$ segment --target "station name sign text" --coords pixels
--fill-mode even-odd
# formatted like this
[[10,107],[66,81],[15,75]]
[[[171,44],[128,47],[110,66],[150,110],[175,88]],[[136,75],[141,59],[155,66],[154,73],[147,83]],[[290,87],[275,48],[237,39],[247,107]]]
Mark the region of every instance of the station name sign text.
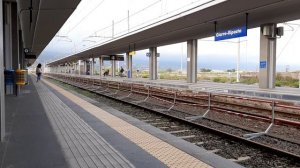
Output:
[[215,41],[225,40],[235,38],[247,36],[247,27],[245,26],[237,28],[236,28],[220,32],[216,32],[215,37]]

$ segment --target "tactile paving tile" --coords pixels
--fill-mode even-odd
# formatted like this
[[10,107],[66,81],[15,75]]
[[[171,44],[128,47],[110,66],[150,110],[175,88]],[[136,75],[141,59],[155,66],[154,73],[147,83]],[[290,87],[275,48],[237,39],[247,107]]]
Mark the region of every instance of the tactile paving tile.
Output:
[[[58,141],[61,146],[67,161],[72,168],[81,168],[114,167],[126,168],[129,167],[135,167],[117,151],[96,132],[86,123],[73,111],[67,106],[42,83],[34,83],[51,124],[57,137]],[[85,101],[77,101],[84,105]],[[94,107],[88,110],[97,110]]]
[[207,168],[212,167],[183,151],[169,144],[138,128],[115,116],[86,101],[71,93],[49,82],[45,81],[48,85],[72,101],[77,103],[81,107],[96,117],[115,130],[146,151],[169,167],[184,167],[203,168]]

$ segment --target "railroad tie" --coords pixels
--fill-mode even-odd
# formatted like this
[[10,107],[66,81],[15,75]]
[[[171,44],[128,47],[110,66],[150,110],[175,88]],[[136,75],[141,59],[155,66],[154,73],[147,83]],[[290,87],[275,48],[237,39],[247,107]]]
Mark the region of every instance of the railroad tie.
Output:
[[192,144],[199,145],[203,145],[205,143],[203,142],[195,142]]
[[243,157],[239,157],[238,159],[229,159],[230,161],[237,162],[241,162],[251,159],[251,157],[247,156]]
[[179,136],[179,138],[183,139],[187,139],[194,138],[196,136],[194,135],[189,135],[185,136]]
[[173,134],[187,132],[191,130],[178,130],[176,131],[171,131],[167,132]]

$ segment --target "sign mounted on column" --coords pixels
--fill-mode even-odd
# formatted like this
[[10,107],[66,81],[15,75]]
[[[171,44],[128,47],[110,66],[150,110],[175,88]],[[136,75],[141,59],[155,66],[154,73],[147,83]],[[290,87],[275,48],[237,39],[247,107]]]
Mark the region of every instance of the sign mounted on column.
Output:
[[267,66],[267,61],[260,61],[260,69],[265,69]]
[[247,36],[247,26],[242,26],[244,27],[240,27],[224,31],[220,32],[216,32],[215,37],[215,41],[219,41],[224,40],[235,38]]
[[[148,57],[152,56],[152,54],[150,53],[146,53],[147,58]],[[156,53],[158,54],[155,56],[160,57],[160,53]]]
[[128,55],[133,56],[137,53],[134,51],[132,51],[128,53]]

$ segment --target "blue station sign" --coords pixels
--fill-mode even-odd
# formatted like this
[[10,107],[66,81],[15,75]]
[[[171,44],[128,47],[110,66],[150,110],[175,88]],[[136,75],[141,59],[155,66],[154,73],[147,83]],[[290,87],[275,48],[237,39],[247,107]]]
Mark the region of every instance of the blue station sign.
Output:
[[215,37],[215,41],[219,41],[224,40],[235,38],[247,36],[247,27],[245,26],[241,27],[240,27],[224,31],[220,32],[216,32]]
[[265,69],[267,66],[267,61],[260,61],[260,67],[261,69]]

